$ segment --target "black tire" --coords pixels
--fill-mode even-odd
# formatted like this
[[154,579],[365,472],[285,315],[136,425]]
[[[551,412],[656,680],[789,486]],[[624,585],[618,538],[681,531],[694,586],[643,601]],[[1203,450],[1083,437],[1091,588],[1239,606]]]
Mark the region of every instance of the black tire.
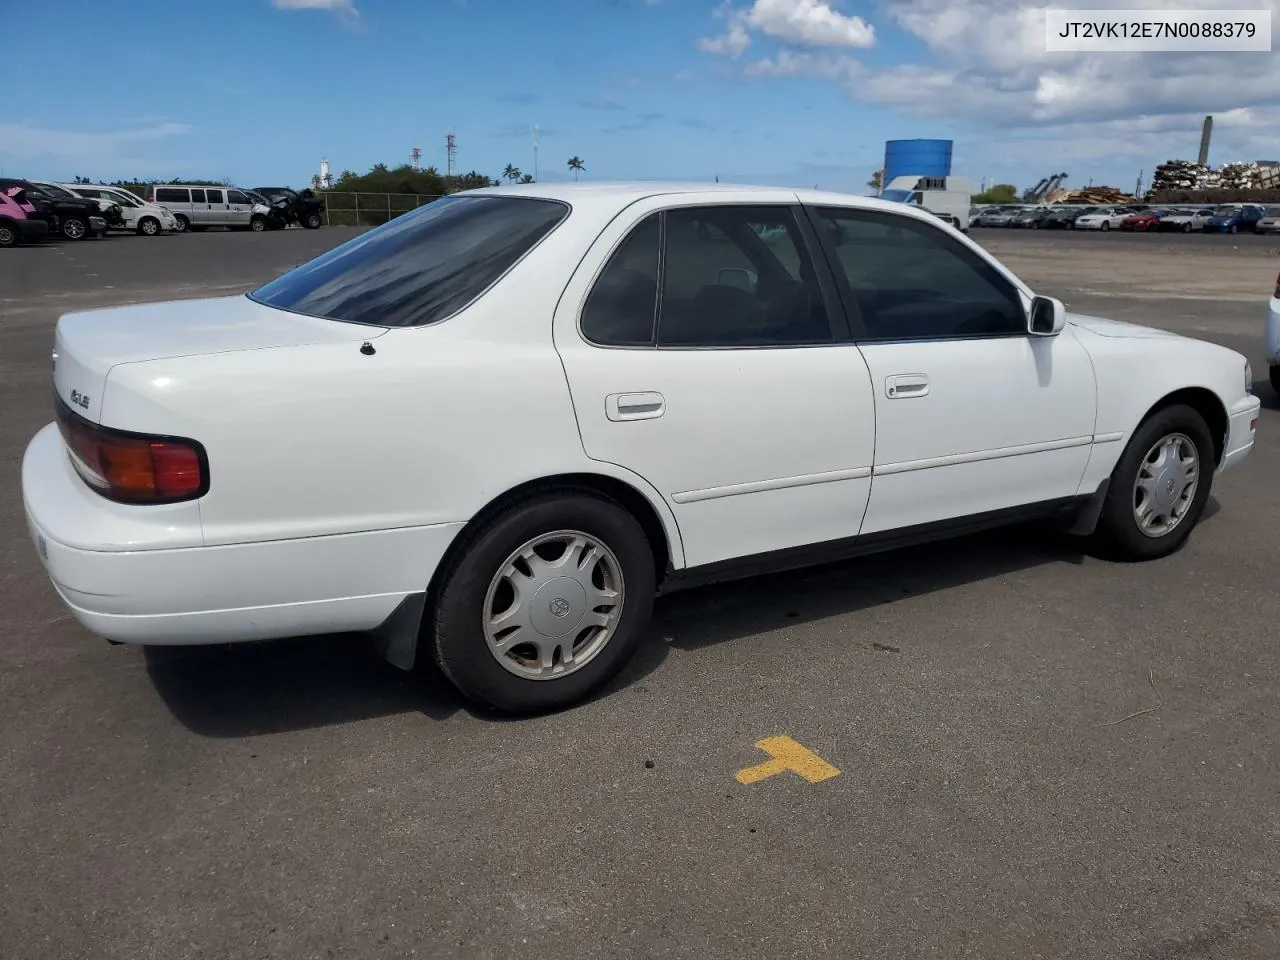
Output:
[[1231,234],[1238,234],[1239,228],[1237,224],[1232,224],[1229,229]]
[[1106,232],[1110,230],[1110,225],[1108,220],[1103,220],[1100,226],[1100,231]]
[[250,230],[254,232],[261,232],[265,231],[267,227],[265,219],[260,216],[256,216],[251,219],[250,226]]
[[90,236],[88,225],[87,221],[77,216],[68,216],[63,219],[60,228],[62,234],[65,238],[73,240],[81,240]]
[[144,217],[139,222],[137,226],[137,234],[147,236],[154,236],[160,234],[161,226],[158,220],[153,217]]
[[1183,233],[1190,233],[1193,229],[1193,225],[1190,222],[1183,224],[1182,229]]
[[188,218],[180,214],[175,215],[176,225],[175,231],[179,233],[188,232],[191,226]]
[[[513,505],[468,535],[440,586],[432,615],[428,616],[424,632],[441,670],[465,696],[488,708],[510,714],[531,714],[563,708],[584,700],[615,676],[629,661],[647,629],[651,615],[656,580],[653,553],[643,528],[623,506],[600,494],[572,489],[562,489],[534,495]],[[598,540],[612,551],[621,569],[623,584],[622,612],[616,630],[605,646],[580,668],[558,679],[529,679],[516,675],[501,665],[490,650],[481,625],[490,582],[511,553],[536,536],[563,530],[577,530]]]
[[1278,394],[1280,394],[1280,366],[1271,366],[1269,372],[1270,383],[1274,391]]
[[20,231],[16,225],[10,221],[0,220],[0,248],[14,247],[20,244],[22,239]]
[[311,212],[306,214],[302,222],[305,229],[318,229],[322,224],[322,219],[319,213],[315,212]]
[[[1096,532],[1099,543],[1114,559],[1139,561],[1154,559],[1171,554],[1183,545],[1200,519],[1209,496],[1216,465],[1213,440],[1203,416],[1192,407],[1176,404],[1158,410],[1138,427],[1113,471]],[[1154,537],[1143,534],[1134,515],[1134,488],[1142,460],[1160,439],[1174,433],[1183,434],[1195,444],[1199,461],[1197,486],[1190,505],[1182,519],[1163,535]]]

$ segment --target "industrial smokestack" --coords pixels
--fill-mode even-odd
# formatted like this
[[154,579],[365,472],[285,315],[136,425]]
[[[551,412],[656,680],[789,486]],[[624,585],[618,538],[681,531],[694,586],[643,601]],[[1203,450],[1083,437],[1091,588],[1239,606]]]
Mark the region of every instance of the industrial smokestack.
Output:
[[1212,115],[1207,115],[1204,121],[1198,159],[1198,163],[1202,166],[1207,166],[1209,149],[1213,122]]

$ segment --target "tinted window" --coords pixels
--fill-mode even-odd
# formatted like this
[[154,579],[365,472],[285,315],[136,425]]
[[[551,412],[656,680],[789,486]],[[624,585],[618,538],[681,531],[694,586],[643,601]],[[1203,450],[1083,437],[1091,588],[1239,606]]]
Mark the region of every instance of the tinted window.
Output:
[[204,189],[190,189],[190,198],[192,203],[206,203],[206,195]]
[[[91,188],[78,187],[77,192],[81,197],[91,199],[103,199],[103,191]],[[112,195],[109,199],[115,202],[116,198]]]
[[652,214],[638,225],[615,252],[589,294],[582,313],[581,324],[582,333],[590,341],[604,345],[627,346],[650,345],[654,342],[659,268],[660,214]]
[[529,198],[454,195],[414,210],[345,243],[254,291],[251,296],[262,303],[306,314],[338,320],[384,326],[415,326],[445,319],[472,302],[563,220],[569,211],[565,203]]
[[41,189],[48,195],[61,199],[76,199],[76,195],[66,189],[50,184],[42,184]]
[[219,189],[207,189],[206,191],[207,203],[220,204],[224,203],[223,191]]
[[253,202],[245,193],[237,190],[229,190],[227,194],[227,202],[234,204],[249,204]]
[[795,217],[788,207],[722,205],[671,210],[665,213],[665,251],[660,299],[658,345],[663,346],[773,346],[832,342],[832,325]]
[[927,222],[886,213],[828,208],[817,212],[820,229],[836,253],[837,265],[846,278],[869,340],[926,339],[1021,334],[1026,332],[1025,312],[1016,289],[980,258],[949,235]]
[[155,201],[159,203],[171,202],[180,203],[184,203],[189,201],[189,194],[186,189],[166,188],[157,188],[155,192]]

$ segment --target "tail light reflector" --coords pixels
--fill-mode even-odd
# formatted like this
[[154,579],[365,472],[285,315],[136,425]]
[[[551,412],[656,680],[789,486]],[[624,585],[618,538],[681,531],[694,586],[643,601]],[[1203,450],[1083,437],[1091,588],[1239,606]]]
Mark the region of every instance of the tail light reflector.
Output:
[[112,430],[92,423],[74,412],[60,398],[57,402],[57,421],[74,468],[87,485],[106,498],[122,503],[139,504],[169,503],[198,498],[208,490],[208,464],[203,447],[193,440]]

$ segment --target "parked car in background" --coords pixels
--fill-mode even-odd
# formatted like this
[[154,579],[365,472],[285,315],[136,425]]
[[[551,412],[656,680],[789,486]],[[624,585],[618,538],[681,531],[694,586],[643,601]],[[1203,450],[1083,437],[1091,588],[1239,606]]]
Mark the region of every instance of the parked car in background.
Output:
[[49,225],[45,220],[38,217],[35,208],[27,199],[24,191],[17,187],[10,187],[6,190],[0,190],[0,247],[12,247],[21,243],[39,240],[48,235]]
[[177,222],[172,212],[160,206],[146,202],[130,191],[122,188],[99,185],[77,184],[60,184],[80,196],[91,199],[109,199],[119,204],[126,228],[144,236],[152,236],[177,230]]
[[1146,232],[1156,230],[1163,216],[1167,215],[1168,211],[1161,209],[1149,209],[1130,214],[1121,221],[1120,229],[1128,231]]
[[1198,209],[1182,209],[1170,211],[1166,216],[1161,218],[1157,226],[1157,231],[1197,232],[1202,231],[1205,225],[1215,216],[1216,210],[1210,206]]
[[325,212],[325,201],[309,188],[299,191],[295,191],[288,187],[257,187],[253,190],[272,201],[285,200],[288,213],[292,217],[291,222],[295,222],[308,229],[316,229],[323,225]]
[[911,205],[823,191],[649,183],[494,187],[447,196],[361,235],[247,294],[74,312],[60,317],[54,335],[54,418],[26,446],[21,499],[36,554],[73,617],[101,636],[132,643],[201,644],[368,630],[398,668],[431,656],[457,688],[489,709],[524,714],[575,705],[618,675],[647,634],[654,595],[703,582],[838,559],[1015,521],[1053,517],[1075,536],[1093,535],[1118,559],[1147,560],[1172,554],[1194,533],[1218,475],[1250,455],[1259,408],[1246,358],[1232,349],[1151,328],[1075,314],[1023,283],[979,245]]
[[101,215],[99,205],[94,201],[66,195],[57,196],[27,180],[0,177],[0,190],[6,191],[15,186],[23,189],[29,202],[35,209],[35,215],[49,223],[51,233],[59,233],[66,238],[75,240],[103,236],[107,229],[107,222]]
[[120,204],[112,199],[107,199],[83,197],[64,186],[51,181],[34,180],[30,181],[48,195],[57,199],[85,199],[89,200],[97,205],[99,215],[105,220],[108,229],[124,229],[126,224],[122,212]]
[[1009,227],[1027,229],[1039,229],[1050,213],[1049,207],[1033,206],[1022,210],[1015,215],[1009,223]]
[[1074,221],[1074,228],[1078,230],[1093,230],[1108,231],[1120,227],[1126,217],[1134,211],[1129,207],[1102,207],[1079,217]]
[[1050,208],[1040,223],[1041,229],[1068,229],[1075,217],[1079,215],[1078,210],[1068,207],[1055,206]]
[[1216,233],[1238,233],[1244,231],[1252,232],[1255,226],[1263,217],[1264,209],[1257,205],[1242,205],[1219,210],[1212,218],[1207,221],[1203,228],[1203,232]]
[[982,212],[977,219],[977,227],[1009,227],[1016,215],[1020,212],[1020,208],[1008,207],[992,207]]
[[200,231],[213,227],[224,227],[243,230],[262,229],[264,225],[255,225],[255,216],[265,219],[266,211],[254,211],[254,200],[241,189],[223,186],[152,184],[147,187],[144,198],[148,202],[161,205],[171,210],[177,221],[179,233],[188,230]]
[[1280,232],[1280,207],[1275,206],[1266,208],[1263,212],[1263,215],[1254,226],[1255,232],[1265,234]]

